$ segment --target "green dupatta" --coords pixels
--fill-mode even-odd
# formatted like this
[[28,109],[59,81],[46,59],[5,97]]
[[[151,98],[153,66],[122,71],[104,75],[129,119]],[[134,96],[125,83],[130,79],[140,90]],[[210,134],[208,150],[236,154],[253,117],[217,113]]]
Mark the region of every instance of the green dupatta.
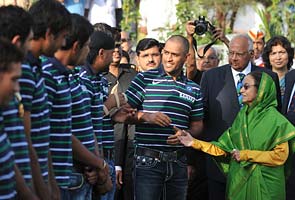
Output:
[[[227,152],[231,152],[233,149],[244,150],[251,150],[270,151],[277,145],[289,141],[289,159],[295,149],[294,146],[294,140],[290,140],[295,137],[295,128],[289,121],[276,110],[277,103],[276,96],[276,88],[272,78],[263,72],[256,99],[251,106],[245,105],[238,114],[232,125],[233,126],[223,133],[217,142],[211,142]],[[258,199],[264,200],[271,199],[285,199],[285,183],[284,166],[270,167],[245,161],[239,163],[231,159],[224,162],[217,158],[217,161],[222,170],[227,176],[227,199],[232,199],[236,200],[243,199],[247,199],[251,200]]]

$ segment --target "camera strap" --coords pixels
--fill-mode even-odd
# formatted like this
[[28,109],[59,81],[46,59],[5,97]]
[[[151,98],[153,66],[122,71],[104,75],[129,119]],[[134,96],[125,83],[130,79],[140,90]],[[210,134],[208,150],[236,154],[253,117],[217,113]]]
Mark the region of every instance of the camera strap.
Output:
[[[206,53],[208,50],[209,48],[210,50],[210,47],[217,41],[215,38],[215,40],[205,46],[203,50],[203,55],[199,55],[197,50],[197,54],[199,58],[203,58]],[[196,51],[197,49],[197,45],[195,42],[194,46],[195,44]]]

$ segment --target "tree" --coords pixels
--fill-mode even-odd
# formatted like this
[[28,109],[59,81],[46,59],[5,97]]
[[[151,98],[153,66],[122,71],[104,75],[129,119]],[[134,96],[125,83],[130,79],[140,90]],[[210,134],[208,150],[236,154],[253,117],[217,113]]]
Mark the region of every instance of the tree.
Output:
[[263,22],[263,25],[260,27],[265,31],[266,35],[266,39],[268,39],[275,35],[283,35],[288,38],[291,42],[295,42],[295,35],[294,31],[295,27],[295,4],[293,0],[287,0],[283,2],[282,2],[278,0],[271,0],[271,5],[270,5],[264,10],[259,10],[257,11]]
[[132,0],[123,0],[122,11],[123,9],[123,18],[121,22],[121,29],[130,33],[130,37],[133,39],[136,39],[137,35],[137,22],[139,17],[138,8],[138,1]]

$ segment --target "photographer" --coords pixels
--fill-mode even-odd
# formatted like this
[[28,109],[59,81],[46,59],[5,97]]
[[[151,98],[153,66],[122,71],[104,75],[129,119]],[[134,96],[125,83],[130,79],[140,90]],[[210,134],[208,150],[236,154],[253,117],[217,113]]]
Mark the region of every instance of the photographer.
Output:
[[[196,54],[196,41],[193,36],[194,34],[201,35],[207,31],[208,25],[214,39],[215,40],[221,40],[228,48],[229,41],[226,37],[223,32],[220,28],[216,28],[210,24],[200,17],[199,20],[193,21],[188,21],[186,24],[186,28],[187,38],[189,42],[189,56],[186,65],[186,69],[187,77],[195,82],[199,84],[202,77],[203,72],[208,70],[212,68],[218,67],[219,63],[219,56],[217,50],[212,46],[204,53],[205,45],[199,47]],[[196,199],[208,199],[208,185],[206,173],[206,159],[204,153],[197,151],[193,149],[190,149],[188,155],[188,172],[189,178],[187,196],[187,200]]]
[[187,60],[186,69],[187,77],[195,82],[199,84],[200,82],[203,71],[207,71],[207,70],[218,66],[219,62],[219,56],[217,50],[212,46],[204,53],[205,46],[201,46],[197,51],[197,57],[195,54],[196,41],[193,36],[195,33],[199,35],[203,34],[207,31],[207,27],[210,26],[209,28],[212,34],[213,40],[220,40],[228,47],[229,40],[226,37],[223,32],[220,28],[216,28],[202,18],[200,16],[200,20],[192,21],[188,21],[186,24],[186,28],[187,38],[189,42],[190,46],[189,51],[190,55]]

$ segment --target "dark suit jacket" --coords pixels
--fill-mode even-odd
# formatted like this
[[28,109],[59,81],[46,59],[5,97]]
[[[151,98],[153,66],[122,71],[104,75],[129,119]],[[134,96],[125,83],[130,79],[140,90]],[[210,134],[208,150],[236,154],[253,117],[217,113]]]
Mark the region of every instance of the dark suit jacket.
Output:
[[295,115],[294,113],[290,114],[287,114],[288,105],[291,97],[292,90],[295,82],[295,70],[291,70],[291,71],[287,73],[285,77],[285,81],[286,85],[285,86],[285,91],[283,100],[282,105],[282,115],[283,113],[294,126],[295,124]]
[[[290,100],[290,98],[292,98],[291,94],[295,83],[295,70],[292,70],[286,74],[285,79],[285,83],[286,83],[285,87],[285,91],[283,100],[282,105],[282,115],[283,113],[294,126],[295,126],[295,114],[293,113],[291,113],[287,114],[288,105]],[[295,185],[295,157],[293,154],[292,165],[291,173],[287,180],[286,185],[286,198],[287,200],[291,199],[290,200],[295,198],[295,193],[294,189]]]
[[[201,89],[203,94],[204,100],[204,126],[203,137],[205,137],[207,141],[217,140],[222,133],[229,128],[232,124],[236,116],[240,109],[238,101],[237,96],[236,88],[231,69],[231,65],[225,65],[220,67],[214,68],[203,73],[203,76],[201,82]],[[207,164],[207,172],[208,178],[221,182],[226,182],[225,177],[220,171],[217,167],[214,160],[208,155]],[[263,71],[270,75],[276,83],[277,87],[278,99],[279,105],[281,105],[281,101],[279,84],[279,80],[277,74],[265,68],[258,67],[254,65],[252,65],[251,71]]]

